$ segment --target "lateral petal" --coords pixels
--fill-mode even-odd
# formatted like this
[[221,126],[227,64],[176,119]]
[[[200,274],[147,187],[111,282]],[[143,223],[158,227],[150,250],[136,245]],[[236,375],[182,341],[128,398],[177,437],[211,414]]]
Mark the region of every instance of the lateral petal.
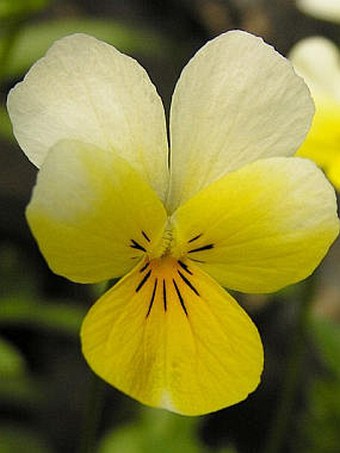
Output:
[[126,161],[110,151],[104,151],[90,145],[72,141],[65,141],[57,144],[51,149],[40,170],[32,198],[27,208],[27,218],[31,229],[46,260],[53,271],[72,280],[83,283],[91,283],[119,276],[131,270],[147,251],[151,251],[159,244],[167,218],[164,207],[153,190]]
[[164,197],[167,188],[168,176],[167,162],[168,152],[164,111],[161,101],[145,70],[133,59],[121,53],[113,47],[85,34],[76,34],[57,40],[44,57],[34,64],[23,81],[15,86],[8,96],[8,109],[16,137],[21,147],[34,164],[40,167],[51,147],[60,140],[73,139],[94,145],[100,149],[112,150],[125,159],[144,176],[160,197]]
[[245,292],[272,292],[303,279],[313,272],[338,234],[339,228],[336,200],[334,190],[322,173],[311,161],[299,158],[273,158],[255,162],[227,175],[203,190],[176,211],[173,216],[174,232],[176,244],[173,249],[174,255],[179,257],[185,255],[220,282],[223,286]]
[[263,354],[262,345],[256,327],[232,297],[207,275],[191,264],[179,263],[171,257],[141,264],[102,297],[92,308],[85,318],[81,333],[83,353],[91,368],[106,381],[132,397],[147,405],[166,408],[171,411],[187,415],[198,415],[214,411],[241,401],[258,385],[263,366]]
[[170,127],[171,139],[171,172],[170,193],[168,204],[172,210],[213,181],[231,171],[260,158],[275,156],[288,156],[293,154],[300,145],[309,129],[314,109],[308,89],[302,79],[295,74],[290,62],[259,38],[242,31],[230,31],[212,40],[200,49],[184,69],[175,89],[172,102]]

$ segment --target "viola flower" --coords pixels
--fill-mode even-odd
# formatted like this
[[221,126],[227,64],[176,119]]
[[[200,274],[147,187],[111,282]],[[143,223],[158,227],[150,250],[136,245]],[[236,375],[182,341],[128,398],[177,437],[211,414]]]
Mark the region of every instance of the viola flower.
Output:
[[306,139],[296,155],[306,157],[315,161],[326,173],[328,177],[335,187],[340,191],[340,75],[340,53],[336,46],[330,41],[322,37],[311,37],[303,40],[294,46],[290,54],[290,58],[296,70],[304,79],[310,89],[316,105],[316,110],[311,129]]
[[173,95],[170,118],[171,151],[169,155],[164,112],[160,98],[145,72],[137,62],[108,45],[82,33],[66,37],[57,42],[9,94],[8,107],[16,138],[26,154],[40,169],[27,213],[28,223],[52,271],[76,282],[89,283],[120,277],[120,281],[96,302],[85,318],[81,332],[82,350],[91,368],[104,380],[143,403],[188,415],[204,414],[239,402],[258,386],[263,367],[263,349],[257,329],[244,311],[221,286],[240,291],[259,293],[274,291],[307,277],[316,267],[337,235],[339,228],[334,190],[315,164],[308,160],[292,157],[307,133],[313,113],[313,104],[305,83],[294,72],[290,63],[259,38],[242,31],[230,31],[207,43],[184,68]]

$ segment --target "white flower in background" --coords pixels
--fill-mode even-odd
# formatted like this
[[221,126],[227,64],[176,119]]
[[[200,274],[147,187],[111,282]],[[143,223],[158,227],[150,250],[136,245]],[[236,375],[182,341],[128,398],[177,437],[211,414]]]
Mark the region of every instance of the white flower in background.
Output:
[[303,77],[310,89],[316,106],[316,110],[311,129],[297,155],[312,159],[324,170],[335,187],[340,191],[340,52],[334,44],[325,38],[321,37],[312,37],[300,41],[291,51],[289,56],[297,72]]
[[305,13],[317,18],[334,22],[340,23],[340,0],[297,0],[297,5],[300,10]]

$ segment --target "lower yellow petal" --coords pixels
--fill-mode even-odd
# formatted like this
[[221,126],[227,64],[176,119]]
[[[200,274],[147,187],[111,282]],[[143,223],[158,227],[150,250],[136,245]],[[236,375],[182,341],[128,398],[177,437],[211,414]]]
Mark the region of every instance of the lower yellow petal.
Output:
[[31,229],[47,262],[54,272],[81,283],[91,283],[120,276],[132,269],[147,250],[152,252],[161,239],[167,217],[164,207],[153,190],[126,161],[118,156],[112,151],[105,151],[84,143],[68,140],[59,143],[51,149],[40,170],[32,198],[27,209],[27,218]]
[[81,332],[83,353],[92,369],[107,382],[147,405],[165,408],[172,411],[188,415],[197,415],[211,412],[236,403],[246,398],[258,385],[263,366],[263,353],[261,341],[256,327],[232,297],[206,274],[187,262],[178,262],[172,257],[163,257],[140,265],[103,296],[92,308],[86,317]]

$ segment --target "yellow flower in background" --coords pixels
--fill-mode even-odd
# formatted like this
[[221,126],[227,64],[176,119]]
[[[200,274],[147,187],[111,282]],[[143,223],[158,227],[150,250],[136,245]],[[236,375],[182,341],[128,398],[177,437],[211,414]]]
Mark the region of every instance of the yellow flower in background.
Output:
[[251,292],[271,292],[307,277],[319,263],[338,234],[338,223],[334,190],[318,168],[310,161],[292,156],[305,137],[313,114],[313,105],[306,85],[293,71],[290,63],[259,38],[240,31],[230,31],[207,43],[185,67],[174,91],[170,116],[171,151],[169,156],[164,110],[156,90],[139,64],[110,46],[89,36],[77,34],[59,40],[8,95],[8,107],[16,138],[26,154],[40,169],[27,214],[28,222],[43,254],[52,270],[76,282],[89,283],[120,277],[120,281],[97,301],[84,319],[81,334],[83,352],[91,368],[105,380],[127,394],[146,404],[189,415],[203,414],[240,402],[258,386],[263,367],[263,349],[257,329],[240,306],[222,287]]
[[305,141],[297,154],[298,156],[307,157],[315,161],[320,167],[324,169],[331,182],[340,190],[340,53],[335,45],[324,37],[311,37],[301,41],[291,50],[290,57],[296,70],[304,79],[310,89],[316,105],[316,110],[311,129]]
[[340,23],[340,0],[297,0],[297,5],[300,10],[305,13],[320,19]]

